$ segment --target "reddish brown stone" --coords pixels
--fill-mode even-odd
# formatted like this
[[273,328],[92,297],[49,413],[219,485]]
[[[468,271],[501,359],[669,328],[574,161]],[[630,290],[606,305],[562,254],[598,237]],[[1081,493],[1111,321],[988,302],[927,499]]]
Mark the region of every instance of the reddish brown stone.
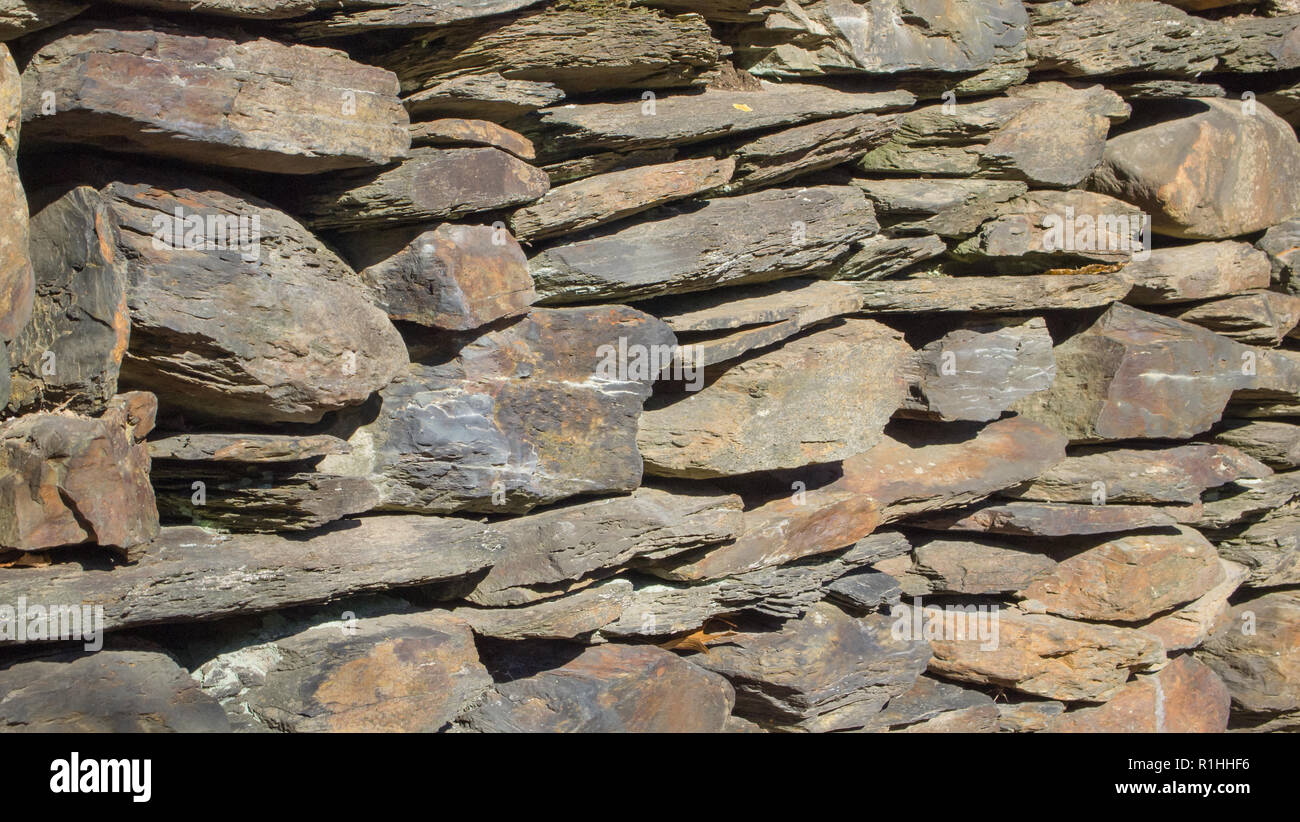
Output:
[[1227,729],[1230,699],[1227,687],[1212,669],[1188,656],[1180,656],[1155,675],[1138,676],[1102,706],[1076,709],[1059,716],[1048,724],[1047,731],[1055,733],[1220,733]]

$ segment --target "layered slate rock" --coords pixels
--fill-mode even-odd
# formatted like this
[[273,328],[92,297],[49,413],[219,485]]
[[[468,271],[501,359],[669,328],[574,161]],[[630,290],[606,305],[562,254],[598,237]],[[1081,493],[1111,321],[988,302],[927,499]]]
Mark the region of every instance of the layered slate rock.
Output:
[[736,713],[764,725],[795,730],[818,731],[845,730],[863,726],[890,699],[910,689],[929,661],[931,649],[920,639],[899,639],[890,634],[890,620],[882,614],[855,619],[834,606],[822,603],[812,607],[804,617],[784,623],[777,631],[744,631],[692,658],[693,662],[725,676],[736,688]]
[[1194,244],[1152,250],[1146,258],[1130,261],[1121,271],[1122,276],[1133,281],[1134,286],[1124,301],[1137,305],[1152,305],[1208,299],[1256,289],[1268,288],[1270,283],[1270,265],[1266,254],[1238,241]]
[[1300,147],[1290,126],[1258,102],[1253,114],[1243,110],[1241,101],[1208,99],[1187,102],[1178,117],[1156,121],[1107,140],[1104,159],[1090,185],[1096,190],[1119,197],[1152,214],[1152,230],[1165,235],[1194,239],[1224,239],[1263,229],[1295,215],[1300,208],[1300,194],[1290,187],[1273,184],[1279,177],[1300,174]]
[[508,521],[512,542],[508,551],[498,556],[491,569],[463,595],[471,603],[487,606],[515,606],[554,597],[589,584],[591,578],[609,574],[639,557],[665,558],[734,539],[740,528],[740,498],[683,487],[678,493],[643,487],[627,497],[618,497],[540,512],[522,519]]
[[[884,424],[902,402],[904,386],[899,372],[910,351],[898,333],[872,321],[853,319],[785,343],[781,348],[735,365],[697,393],[688,394],[669,405],[644,413],[637,440],[648,472],[664,476],[715,477],[840,460],[869,449],[879,441]],[[825,409],[815,417],[808,416],[812,409]]]
[[852,254],[854,241],[873,235],[877,227],[870,204],[857,189],[840,186],[821,186],[803,189],[773,189],[709,201],[702,207],[674,213],[670,209],[629,227],[552,246],[530,259],[530,270],[544,303],[636,299],[795,276],[827,273]]
[[0,136],[0,213],[3,217],[3,227],[0,231],[0,341],[14,339],[26,324],[31,314],[34,290],[34,276],[28,254],[28,206],[16,163],[22,88],[19,74],[7,47],[0,45],[0,127],[4,128]]
[[869,730],[891,733],[990,733],[998,730],[999,710],[990,696],[979,691],[965,688],[927,676],[921,676],[909,690],[891,700],[869,726]]
[[948,593],[978,595],[1010,593],[1028,586],[1035,580],[1054,571],[1058,563],[1042,552],[979,538],[956,539],[942,538],[918,542],[914,548],[913,563],[908,573],[925,578],[928,593]]
[[654,89],[704,84],[729,50],[714,40],[707,23],[696,15],[669,16],[654,10],[593,0],[530,12],[489,27],[458,27],[421,33],[404,45],[382,55],[379,62],[399,75],[404,93],[410,93],[460,76],[493,73],[510,80],[552,83],[570,94],[601,92],[619,88]]
[[912,524],[927,529],[1022,536],[1059,537],[1064,536],[1102,534],[1176,525],[1177,519],[1156,506],[1078,505],[1055,503],[1011,502],[981,506],[914,520]]
[[496,73],[460,76],[440,82],[404,97],[403,104],[412,117],[471,117],[506,123],[557,103],[565,98],[565,94],[557,85],[547,82],[508,79]]
[[340,415],[334,430],[352,442],[352,455],[324,459],[321,471],[368,477],[380,488],[385,509],[435,513],[469,510],[491,513],[521,513],[535,506],[579,494],[626,492],[638,487],[643,469],[636,442],[638,417],[660,368],[672,362],[675,339],[666,325],[641,312],[620,305],[585,308],[539,309],[507,326],[460,341],[453,357],[437,365],[414,365],[374,402]]
[[479,660],[469,626],[442,611],[411,614],[396,614],[323,624],[263,645],[241,649],[203,664],[197,673],[206,690],[217,691],[213,686],[235,677],[243,687],[224,704],[232,715],[249,715],[268,729],[291,732],[433,732],[446,729],[463,708],[490,687],[493,681]]
[[1064,274],[1056,275],[933,277],[853,283],[863,300],[863,311],[868,314],[905,314],[929,312],[997,313],[1045,310],[1076,310],[1104,306],[1123,298],[1132,286],[1120,278],[1106,274]]
[[[345,0],[341,2],[323,2],[319,0],[293,0],[288,6],[291,10],[306,6],[327,11],[327,15],[290,23],[287,28],[304,39],[329,38],[387,29],[437,27],[468,23],[479,19],[522,10],[539,4],[540,0],[395,0]],[[195,4],[189,0],[134,0],[134,2],[167,3],[193,8]],[[284,9],[285,3],[272,3],[276,13],[288,17],[303,16]],[[205,9],[214,4],[229,5],[231,0],[200,0]],[[232,0],[241,5],[247,4],[247,0]]]
[[[928,670],[942,677],[983,685],[994,685],[1033,695],[1069,702],[1079,701],[1100,702],[1114,697],[1133,673],[1157,670],[1167,662],[1159,639],[1136,630],[1074,621],[1044,614],[1028,614],[1009,609],[997,610],[998,637],[995,647],[989,647],[990,641],[968,632],[965,638],[954,639],[960,626],[970,627],[971,613],[942,610],[932,605],[923,615],[924,626],[934,623],[936,633],[943,637],[930,640],[934,655]],[[902,618],[913,619],[909,606],[901,606]]]
[[10,661],[0,672],[0,684],[6,695],[0,706],[0,727],[9,732],[62,733],[174,733],[229,732],[230,723],[217,701],[203,694],[186,670],[160,649],[142,645],[101,650],[93,653],[67,652]]
[[1228,689],[1212,669],[1189,656],[1180,656],[1156,674],[1139,676],[1125,686],[1110,700],[1101,706],[1079,708],[1065,713],[1049,723],[1047,729],[1051,733],[1220,733],[1226,731],[1229,717],[1230,698]]
[[1217,23],[1189,14],[1167,3],[1154,0],[1137,0],[1132,2],[1046,3],[1033,2],[1026,4],[1030,19],[1028,45],[1030,57],[1036,70],[1060,72],[1072,76],[1097,76],[1142,73],[1191,78],[1216,68],[1220,54],[1228,50],[1227,38]]
[[1296,275],[1300,267],[1300,220],[1285,220],[1269,228],[1256,242],[1256,247],[1268,254],[1271,267],[1273,284],[1280,290],[1293,295],[1300,295],[1300,276]]
[[996,419],[1020,398],[1050,387],[1056,372],[1051,337],[1042,318],[1025,319],[996,319],[983,322],[968,322],[919,349],[911,360],[908,371],[909,394],[901,412],[905,416],[950,420],[988,421]]
[[390,319],[451,331],[467,331],[504,318],[525,314],[536,298],[523,249],[509,232],[491,226],[442,224],[430,227],[402,228],[344,234],[340,244],[357,270],[375,304],[387,311]]
[[104,627],[109,630],[142,625],[214,619],[336,599],[344,595],[423,585],[464,577],[487,568],[513,537],[473,521],[437,517],[386,516],[336,523],[311,533],[311,539],[265,534],[225,535],[190,526],[165,528],[133,564],[106,567],[59,564],[7,574],[0,582],[6,603],[24,595],[34,602],[93,602],[104,607]]
[[128,281],[126,257],[118,249],[118,237],[103,198],[93,189],[80,186],[41,210],[32,220],[30,248],[38,288],[32,318],[12,344],[13,371],[9,410],[62,407],[84,414],[99,414],[116,391],[119,371],[128,346],[130,318],[127,302]]
[[267,204],[210,179],[187,175],[185,180],[130,171],[103,189],[120,243],[118,251],[127,261],[131,340],[119,377],[124,385],[151,389],[169,406],[192,416],[266,422],[315,422],[329,411],[361,403],[374,391],[387,385],[406,365],[406,351],[400,336],[383,311],[373,305],[347,265],[290,217]]
[[1193,529],[1181,525],[1175,529],[1131,535],[1108,540],[1082,549],[1068,547],[1062,549],[1057,567],[1022,590],[1022,596],[1040,603],[1050,613],[1073,618],[1101,621],[1137,622],[1200,597],[1224,579],[1215,547]]
[[1168,651],[1197,648],[1224,623],[1231,607],[1229,600],[1249,575],[1245,566],[1221,558],[1219,562],[1224,572],[1223,580],[1201,596],[1184,606],[1141,625],[1143,631],[1159,638]]
[[999,205],[1026,194],[1027,188],[1023,182],[997,180],[928,178],[922,179],[904,178],[854,179],[850,183],[862,189],[875,207],[877,219],[893,233],[933,233],[946,238],[966,237],[997,213]]
[[729,193],[753,190],[783,182],[805,174],[839,165],[862,155],[886,141],[898,125],[894,119],[870,114],[859,114],[801,125],[746,141],[733,147],[725,145],[713,151],[731,153],[736,160],[735,179],[723,189]]
[[463,719],[469,729],[482,732],[550,732],[595,733],[619,732],[704,733],[723,731],[735,700],[734,690],[723,677],[679,659],[669,651],[650,646],[608,644],[592,647],[529,676],[520,676],[500,683]]
[[1292,423],[1260,420],[1226,420],[1223,427],[1214,435],[1214,440],[1237,449],[1275,469],[1288,469],[1300,467],[1300,428]]
[[76,16],[86,9],[89,4],[75,0],[7,0],[0,9],[0,41],[8,41],[29,33],[55,25]]
[[493,147],[437,148],[414,148],[405,160],[380,172],[351,172],[316,178],[293,197],[293,212],[314,229],[357,231],[393,225],[453,220],[473,213],[505,208],[537,200],[547,192],[549,184],[545,173],[511,154]]
[[[1219,550],[1224,558],[1243,564],[1250,569],[1245,585],[1253,587],[1271,587],[1300,584],[1300,509],[1291,504],[1272,512],[1229,537],[1218,542]],[[1295,488],[1293,483],[1288,497],[1294,500]]]
[[[771,565],[711,580],[694,579],[685,583],[640,582],[617,621],[602,628],[601,635],[613,638],[636,636],[666,636],[687,634],[706,625],[712,619],[747,613],[782,619],[800,618],[812,605],[830,596],[846,610],[856,613],[874,610],[886,604],[896,604],[901,593],[893,578],[865,567],[869,564],[907,553],[909,541],[896,531],[880,531],[862,539],[848,549],[838,553],[793,560],[779,566]],[[680,576],[683,567],[666,564],[646,570],[668,577]]]
[[1109,127],[1128,118],[1129,108],[1118,95],[1099,86],[1074,88],[1063,83],[1049,82],[1011,88],[1005,96],[951,106],[947,103],[923,107],[900,116],[898,129],[890,142],[866,155],[859,165],[866,172],[905,173],[945,176],[973,176],[1020,180],[1048,188],[1068,188],[1082,182],[1100,163]]
[[1049,502],[1149,504],[1156,503],[1192,503],[1199,500],[1203,491],[1243,478],[1263,477],[1272,472],[1266,466],[1235,448],[1198,444],[1166,448],[1130,449],[1091,447],[1073,449],[1068,457],[1052,466],[1025,485],[1003,492],[1004,496]]
[[1197,658],[1215,670],[1228,687],[1234,706],[1243,713],[1246,724],[1264,727],[1267,722],[1288,717],[1293,728],[1300,707],[1300,632],[1300,598],[1293,591],[1266,594],[1240,603],[1233,608],[1223,625],[1196,654]]
[[101,417],[91,418],[64,412],[35,413],[11,419],[0,426],[0,547],[29,551],[86,543],[125,550],[147,543],[159,533],[158,514],[149,480],[150,459],[143,439],[153,427],[157,401],[149,394],[133,393],[114,397]]
[[1023,413],[1051,425],[1077,442],[1139,438],[1187,438],[1209,429],[1221,416],[1234,392],[1283,388],[1288,375],[1273,373],[1271,360],[1257,359],[1252,349],[1191,325],[1116,303],[1091,326],[1056,347],[1057,377],[1051,388],[1025,398],[1015,407]]
[[538,202],[515,211],[510,218],[511,230],[522,240],[537,240],[587,229],[624,218],[668,202],[705,193],[718,188],[730,180],[735,169],[735,160],[702,158],[644,166],[592,176],[552,189]]
[[907,108],[916,98],[907,91],[865,92],[844,92],[816,85],[763,83],[760,91],[707,90],[698,94],[667,93],[655,99],[653,109],[646,108],[645,101],[574,104],[541,109],[531,123],[521,127],[540,145],[539,157],[547,162],[599,150],[623,152],[696,143],[767,129],[844,116]]
[[380,504],[379,491],[366,478],[318,473],[308,468],[271,471],[260,467],[210,466],[168,462],[155,462],[151,474],[161,519],[174,523],[189,523],[239,532],[272,532],[309,530],[353,514],[364,513]]
[[265,434],[221,434],[195,433],[153,438],[147,444],[152,459],[198,462],[263,464],[305,461],[334,454],[347,453],[348,447],[344,440],[327,435],[312,435],[300,436]]
[[930,7],[918,8],[898,0],[870,4],[846,3],[822,0],[801,6],[767,9],[761,23],[740,28],[738,51],[739,63],[753,74],[783,78],[853,73],[890,74],[931,71],[949,74],[972,74],[1024,61],[1026,13],[1022,4],[1013,0],[952,0]]
[[525,160],[535,160],[536,152],[532,142],[519,133],[493,122],[479,119],[451,118],[442,118],[424,122],[412,123],[410,131],[413,146],[488,146],[498,148]]
[[1246,344],[1273,347],[1280,345],[1286,337],[1293,335],[1300,322],[1300,297],[1273,291],[1255,291],[1199,303],[1174,313],[1177,318]]
[[563,596],[513,608],[464,606],[454,609],[452,615],[465,621],[477,635],[505,640],[547,639],[581,639],[618,620],[632,599],[633,584],[626,579],[615,578]]
[[[24,133],[29,145],[72,142],[193,162],[266,172],[299,174],[377,165],[405,156],[408,149],[407,117],[398,100],[396,78],[386,70],[356,63],[341,51],[234,36],[209,36],[164,26],[131,28],[129,23],[120,29],[77,25],[41,46],[24,70]],[[48,110],[46,92],[54,92],[55,110]]]

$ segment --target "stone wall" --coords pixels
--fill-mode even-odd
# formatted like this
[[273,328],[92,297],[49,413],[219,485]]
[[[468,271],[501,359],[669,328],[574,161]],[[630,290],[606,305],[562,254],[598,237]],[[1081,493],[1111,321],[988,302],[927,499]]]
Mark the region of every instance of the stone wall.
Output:
[[1014,732],[1296,730],[1300,718],[1300,14],[1293,3],[1129,0],[477,0],[0,0],[0,409],[0,728],[17,730]]

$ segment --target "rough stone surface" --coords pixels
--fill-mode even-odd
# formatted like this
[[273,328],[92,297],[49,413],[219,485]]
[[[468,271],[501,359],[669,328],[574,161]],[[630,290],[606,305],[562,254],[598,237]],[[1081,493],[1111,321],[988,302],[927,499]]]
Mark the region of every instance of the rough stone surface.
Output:
[[3,217],[3,227],[0,231],[0,340],[14,339],[26,324],[31,314],[34,289],[34,277],[28,254],[28,206],[16,161],[18,147],[19,117],[22,89],[19,73],[7,47],[0,45],[0,213]]
[[[185,30],[146,26],[136,29],[77,26],[44,44],[24,68],[23,133],[27,143],[90,143],[108,150],[159,155],[186,161],[269,172],[299,174],[377,165],[405,156],[409,147],[408,120],[397,98],[397,80],[390,72],[351,61],[342,51],[242,37],[206,36]],[[48,113],[41,93],[54,92],[55,111]]]
[[1293,591],[1266,594],[1240,603],[1233,608],[1224,623],[1196,654],[1197,659],[1214,669],[1228,687],[1234,705],[1248,715],[1258,718],[1294,712],[1300,707],[1300,680],[1296,670],[1300,662],[1300,598]]
[[1155,675],[1138,676],[1103,706],[1079,708],[1065,713],[1048,724],[1047,731],[1057,733],[1221,733],[1227,729],[1230,699],[1228,689],[1212,669],[1188,656],[1180,656]]

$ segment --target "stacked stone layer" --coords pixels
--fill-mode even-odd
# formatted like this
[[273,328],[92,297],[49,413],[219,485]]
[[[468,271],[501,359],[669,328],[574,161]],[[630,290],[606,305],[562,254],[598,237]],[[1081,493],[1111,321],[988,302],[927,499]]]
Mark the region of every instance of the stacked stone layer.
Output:
[[1288,4],[1081,0],[756,0],[342,0],[121,0],[112,6],[54,0],[0,0],[0,398],[0,730],[125,731],[1226,732],[1300,729],[1300,48],[1300,10]]

